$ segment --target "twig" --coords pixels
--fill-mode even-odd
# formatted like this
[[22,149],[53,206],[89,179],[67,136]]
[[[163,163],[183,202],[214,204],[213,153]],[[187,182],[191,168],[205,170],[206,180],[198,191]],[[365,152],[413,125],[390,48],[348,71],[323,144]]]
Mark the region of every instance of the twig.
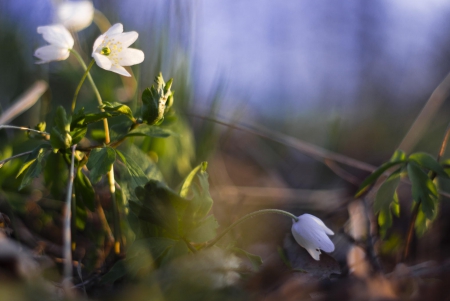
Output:
[[63,287],[66,289],[70,289],[72,281],[72,261],[71,238],[71,203],[73,184],[75,175],[74,170],[74,159],[75,155],[76,145],[72,145],[72,152],[70,169],[69,180],[67,188],[66,197],[65,211],[64,222],[64,259],[64,270]]
[[25,127],[16,126],[8,125],[0,125],[0,129],[4,129],[2,128],[9,129],[14,129],[18,130],[29,131],[37,133],[45,136],[49,139],[50,134],[49,133],[37,130]]
[[321,162],[327,159],[333,161],[362,170],[370,172],[374,171],[376,167],[367,163],[336,153],[287,135],[282,133],[259,126],[252,125],[254,126],[239,124],[241,125],[231,124],[224,121],[209,117],[191,113],[186,115],[217,123],[231,128],[246,132],[292,147],[313,158]]
[[23,156],[27,155],[32,153],[34,151],[26,151],[28,152],[21,153],[10,157],[0,161],[0,168],[7,162],[13,159]]
[[33,106],[45,91],[47,90],[48,86],[46,82],[42,80],[36,82],[22,95],[15,101],[14,100],[14,105],[7,109],[3,113],[0,117],[0,124],[5,124],[9,122],[26,110]]
[[435,89],[427,101],[425,105],[410,128],[408,132],[403,139],[400,144],[398,148],[402,150],[406,153],[409,153],[417,143],[425,130],[445,100],[448,96],[450,91],[450,72],[439,85]]

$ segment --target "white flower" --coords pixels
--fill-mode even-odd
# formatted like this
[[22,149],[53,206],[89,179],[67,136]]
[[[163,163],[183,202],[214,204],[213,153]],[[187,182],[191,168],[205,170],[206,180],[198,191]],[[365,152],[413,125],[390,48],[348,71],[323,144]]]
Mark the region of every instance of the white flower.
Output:
[[69,31],[62,25],[56,24],[57,25],[42,26],[37,28],[37,32],[43,35],[44,40],[51,44],[38,48],[33,55],[42,60],[37,62],[38,64],[67,59],[74,44],[74,40]]
[[103,34],[98,37],[94,43],[92,55],[99,67],[125,76],[131,76],[123,66],[129,66],[141,63],[144,59],[144,54],[141,50],[130,48],[128,48],[131,44],[135,42],[138,37],[138,33],[134,31],[123,33],[123,25],[119,23],[114,25]]
[[94,14],[94,7],[92,1],[64,1],[57,5],[56,11],[56,15],[59,22],[69,29],[75,31],[79,31],[89,26],[92,22]]
[[304,214],[298,217],[298,221],[292,225],[292,233],[297,243],[304,247],[315,260],[319,260],[321,254],[320,250],[327,252],[333,252],[335,248],[333,243],[327,235],[334,235],[333,231],[328,228],[320,219],[310,214]]

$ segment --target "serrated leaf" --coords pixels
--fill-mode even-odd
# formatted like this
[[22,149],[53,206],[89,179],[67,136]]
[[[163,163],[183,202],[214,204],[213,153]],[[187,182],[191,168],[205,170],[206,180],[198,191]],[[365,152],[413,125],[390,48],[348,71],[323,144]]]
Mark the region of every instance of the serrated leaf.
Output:
[[115,102],[104,102],[102,107],[101,108],[108,112],[109,112],[116,116],[120,115],[124,115],[128,117],[130,120],[134,121],[135,119],[131,110],[128,106],[121,103]]
[[[213,204],[213,201],[209,191],[208,173],[206,171],[207,163],[203,161],[200,165],[193,169],[193,170],[186,178],[184,182],[180,191],[180,196],[187,198],[191,201],[187,210],[187,212],[194,221],[200,219],[201,219],[207,215],[211,209]],[[189,219],[189,216],[185,217]]]
[[420,152],[418,153],[414,153],[409,156],[409,160],[413,160],[414,161],[421,166],[430,170],[434,172],[440,176],[445,178],[449,178],[449,177],[442,166],[430,155],[426,153]]
[[113,163],[115,162],[116,154],[115,150],[110,147],[104,147],[102,148],[98,148],[91,150],[87,164],[87,166],[90,172],[90,176],[93,182],[95,183],[99,181],[102,175],[104,175],[111,170]]
[[86,175],[84,175],[81,169],[78,169],[76,177],[74,181],[77,203],[81,202],[92,212],[96,211],[95,210],[95,192],[90,181]]
[[124,137],[141,136],[154,137],[165,138],[170,136],[173,135],[173,132],[167,129],[162,128],[158,126],[147,125],[143,124],[129,132]]
[[397,160],[399,161],[388,162],[384,163],[363,181],[355,195],[356,198],[360,197],[369,187],[372,184],[387,170],[392,167],[406,162],[407,161],[401,160]]
[[233,247],[231,250],[236,253],[244,256],[249,260],[252,266],[255,271],[258,271],[263,262],[261,257],[250,253],[242,249],[237,247]]
[[412,195],[415,202],[419,202],[423,205],[421,207],[425,215],[428,219],[432,219],[435,214],[438,196],[436,187],[432,180],[428,176],[417,164],[413,162],[409,162],[407,166],[408,174],[411,181],[412,187]]
[[217,221],[213,215],[209,215],[201,221],[197,223],[197,225],[192,229],[188,230],[187,235],[186,233],[186,238],[192,242],[197,243],[202,243],[210,240],[214,238],[217,233],[216,229],[220,226]]

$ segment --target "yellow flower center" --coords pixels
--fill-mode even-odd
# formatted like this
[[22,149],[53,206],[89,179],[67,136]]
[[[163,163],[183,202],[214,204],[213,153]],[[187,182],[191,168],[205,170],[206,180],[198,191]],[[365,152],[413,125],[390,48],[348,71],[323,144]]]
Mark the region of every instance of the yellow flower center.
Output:
[[103,47],[100,53],[101,54],[107,56],[111,53],[111,49],[108,47]]

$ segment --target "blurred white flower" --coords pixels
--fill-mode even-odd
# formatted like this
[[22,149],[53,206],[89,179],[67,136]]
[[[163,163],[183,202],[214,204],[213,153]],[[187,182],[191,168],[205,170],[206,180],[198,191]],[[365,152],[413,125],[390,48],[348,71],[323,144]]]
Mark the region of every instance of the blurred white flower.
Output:
[[57,25],[42,26],[37,28],[37,32],[43,35],[44,40],[51,44],[38,48],[33,55],[41,60],[35,63],[39,63],[37,64],[46,63],[53,61],[64,60],[68,58],[70,54],[70,50],[74,44],[74,40],[69,31],[62,25],[56,24]]
[[103,34],[98,37],[94,43],[92,55],[98,66],[106,70],[111,71],[126,76],[131,76],[123,66],[129,66],[141,63],[144,59],[144,54],[141,50],[130,48],[128,48],[131,44],[135,42],[138,37],[138,33],[134,31],[123,33],[123,25],[119,23],[114,25]]
[[79,31],[89,26],[92,22],[94,14],[94,7],[92,1],[64,1],[56,6],[56,15],[58,19],[58,22],[62,24],[69,29],[75,31]]
[[292,233],[295,239],[300,246],[304,247],[315,260],[319,260],[321,254],[320,250],[327,252],[333,252],[335,248],[333,243],[327,235],[334,235],[334,232],[327,227],[320,219],[310,214],[304,214],[298,217],[298,221],[292,225]]

